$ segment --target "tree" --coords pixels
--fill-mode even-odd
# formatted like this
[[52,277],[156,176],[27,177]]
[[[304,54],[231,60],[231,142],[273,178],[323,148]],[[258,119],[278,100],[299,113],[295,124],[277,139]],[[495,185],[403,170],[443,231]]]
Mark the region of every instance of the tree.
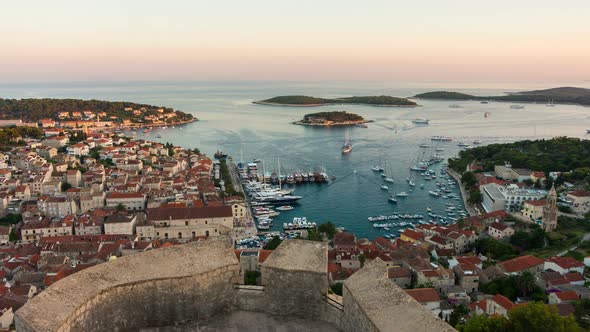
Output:
[[468,187],[470,187],[474,186],[477,182],[476,178],[473,172],[469,171],[468,171],[464,173],[463,174],[461,178],[461,183],[462,183]]
[[323,241],[323,238],[320,232],[316,229],[309,229],[308,232],[306,240],[317,241]]
[[508,331],[508,323],[507,319],[503,316],[494,316],[489,318],[485,315],[476,315],[465,323],[457,326],[458,331],[463,332],[504,332]]
[[527,271],[525,271],[516,277],[515,284],[516,288],[525,296],[530,292],[532,292],[535,288],[535,276],[531,273]]
[[281,244],[282,240],[277,236],[275,236],[267,243],[265,245],[263,248],[263,249],[268,250],[273,250],[275,249]]
[[563,317],[559,315],[555,307],[546,305],[540,302],[534,302],[526,305],[517,307],[513,309],[508,313],[510,331],[525,331],[529,332],[542,331],[562,332],[571,331],[581,331],[573,316]]
[[469,310],[465,305],[461,304],[454,308],[449,318],[448,322],[451,326],[456,327],[460,322],[461,318],[469,313]]
[[481,203],[483,199],[483,197],[480,191],[478,190],[471,190],[469,194],[468,201],[467,199],[468,203],[469,203],[473,205]]
[[126,210],[126,206],[124,204],[120,203],[116,206],[116,210],[119,212],[125,211]]
[[15,228],[12,228],[9,235],[9,240],[10,242],[14,242],[18,240],[16,233]]
[[255,285],[259,284],[257,282],[258,277],[262,274],[258,271],[246,271],[244,277],[244,284],[247,285]]
[[331,286],[330,284],[330,289],[337,295],[342,296],[343,290],[343,283],[339,282],[335,283],[334,282]]
[[62,191],[66,191],[71,188],[72,188],[72,185],[70,183],[66,182],[65,181],[62,185]]
[[336,226],[331,222],[325,222],[327,223],[320,224],[318,227],[319,232],[324,234],[330,239],[332,239],[336,232]]
[[361,268],[365,266],[364,265],[366,261],[366,256],[364,254],[360,254],[358,257],[359,261],[361,265]]

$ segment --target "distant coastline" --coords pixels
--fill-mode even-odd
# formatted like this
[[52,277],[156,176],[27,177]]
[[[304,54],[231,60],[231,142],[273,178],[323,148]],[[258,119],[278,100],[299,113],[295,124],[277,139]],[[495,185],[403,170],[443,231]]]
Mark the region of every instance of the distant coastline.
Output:
[[419,94],[412,97],[418,99],[443,100],[450,100],[457,101],[466,100],[512,102],[535,103],[560,104],[572,104],[586,106],[590,106],[590,89],[571,87],[561,87],[542,90],[525,91],[496,96],[477,96],[451,91],[436,91]]

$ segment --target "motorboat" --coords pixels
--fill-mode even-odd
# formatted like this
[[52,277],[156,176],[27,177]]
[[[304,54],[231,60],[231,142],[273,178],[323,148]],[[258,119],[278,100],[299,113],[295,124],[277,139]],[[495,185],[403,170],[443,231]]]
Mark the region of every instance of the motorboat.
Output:
[[389,177],[385,177],[384,180],[385,182],[394,183],[394,180],[393,179]]
[[482,141],[480,140],[475,140],[474,139],[473,144],[476,145],[482,144]]
[[294,207],[289,205],[283,205],[285,206],[280,206],[276,208],[276,210],[283,211],[289,211],[294,209]]
[[513,109],[523,109],[526,107],[522,105],[518,105],[514,104],[516,105],[511,105],[510,108]]
[[448,136],[442,136],[438,135],[436,136],[432,136],[431,139],[433,141],[438,141],[447,142],[452,141],[452,138]]
[[457,145],[460,147],[470,147],[471,145],[467,143],[463,142],[461,142]]
[[419,147],[422,148],[430,148],[430,145],[428,144],[420,144]]
[[427,124],[425,125],[429,124],[429,121],[431,120],[424,118],[417,118],[412,120],[412,123],[417,124]]
[[390,189],[388,187],[388,186],[385,185],[381,185],[381,189],[386,190]]
[[388,201],[393,203],[397,203],[397,198],[396,200],[395,196],[391,195],[393,196],[389,196],[388,199]]
[[405,197],[409,195],[405,192],[401,192],[396,195],[396,196],[401,197]]
[[375,166],[371,168],[373,171],[378,172],[382,172],[385,170],[380,166]]

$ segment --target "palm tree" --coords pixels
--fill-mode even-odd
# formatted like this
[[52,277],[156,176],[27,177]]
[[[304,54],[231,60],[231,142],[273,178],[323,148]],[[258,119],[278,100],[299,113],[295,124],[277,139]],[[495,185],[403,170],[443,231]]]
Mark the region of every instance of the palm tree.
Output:
[[515,281],[515,285],[518,290],[525,296],[530,292],[534,291],[535,285],[535,277],[531,272],[525,271],[516,277]]

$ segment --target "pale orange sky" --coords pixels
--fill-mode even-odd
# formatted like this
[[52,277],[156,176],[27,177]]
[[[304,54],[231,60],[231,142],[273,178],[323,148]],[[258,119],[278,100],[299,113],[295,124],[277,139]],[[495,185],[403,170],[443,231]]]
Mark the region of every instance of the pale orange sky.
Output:
[[367,1],[333,0],[171,1],[108,0],[98,1],[25,1],[4,4],[0,15],[1,52],[0,59],[0,82],[28,81],[125,80],[462,80],[578,81],[590,80],[590,26],[587,16],[590,11],[590,1],[574,0],[556,1],[502,0],[491,2],[459,0]]

